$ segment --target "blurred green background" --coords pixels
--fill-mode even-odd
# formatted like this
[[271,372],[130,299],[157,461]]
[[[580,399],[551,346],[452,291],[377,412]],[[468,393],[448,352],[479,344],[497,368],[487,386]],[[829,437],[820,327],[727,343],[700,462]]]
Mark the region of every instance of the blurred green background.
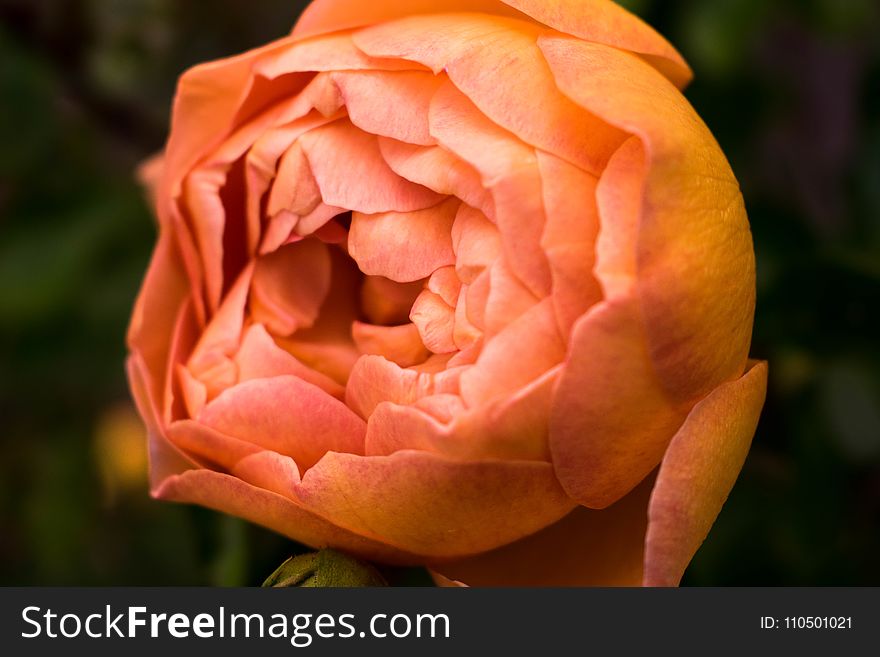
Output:
[[[211,0],[0,0],[0,584],[258,584],[295,548],[289,541],[237,520],[200,509],[151,501],[146,494],[141,429],[130,409],[123,370],[125,324],[154,240],[154,226],[132,173],[139,162],[162,146],[176,76],[193,63],[238,52],[286,34],[304,3],[292,0]],[[768,401],[745,469],[715,527],[683,580],[693,585],[880,585],[880,106],[880,3],[872,0],[630,0],[625,3],[671,39],[693,65],[697,79],[686,94],[718,138],[742,184],[755,238],[758,266],[758,306],[752,355],[772,362]]]

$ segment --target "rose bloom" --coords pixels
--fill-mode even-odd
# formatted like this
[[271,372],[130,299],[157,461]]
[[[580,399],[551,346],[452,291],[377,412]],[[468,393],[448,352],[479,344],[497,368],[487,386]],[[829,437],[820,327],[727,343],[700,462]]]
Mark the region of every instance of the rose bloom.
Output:
[[331,546],[376,562],[429,565],[440,582],[476,585],[675,585],[716,517],[744,461],[765,395],[767,365],[747,360],[755,298],[754,250],[738,184],[716,142],[679,90],[691,76],[681,56],[650,27],[608,0],[316,0],[288,37],[239,56],[198,66],[182,75],[174,103],[171,135],[163,154],[144,168],[159,221],[159,239],[130,324],[130,385],[149,430],[152,494],[159,498],[199,504],[251,520],[313,547]]

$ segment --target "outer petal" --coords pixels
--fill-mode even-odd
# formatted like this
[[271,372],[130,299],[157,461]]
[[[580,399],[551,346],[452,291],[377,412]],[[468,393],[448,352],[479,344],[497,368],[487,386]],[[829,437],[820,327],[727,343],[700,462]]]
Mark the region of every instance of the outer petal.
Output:
[[475,557],[432,565],[433,573],[443,576],[442,584],[461,584],[472,586],[638,586],[642,579],[644,540],[647,520],[646,509],[654,477],[650,477],[628,495],[607,509],[599,511],[579,507],[554,525],[514,543]]
[[768,368],[766,363],[758,362],[738,380],[722,385],[696,406],[670,444],[661,466],[649,506],[649,524],[646,542],[644,584],[651,586],[676,586],[686,567],[704,539],[724,503],[745,460],[765,398]]
[[602,508],[622,497],[658,465],[670,440],[686,416],[689,406],[672,404],[653,372],[636,303],[631,299],[619,299],[598,304],[574,325],[565,370],[557,388],[550,428],[550,444],[557,475],[566,491],[580,503],[592,508]]
[[340,548],[363,557],[387,563],[418,564],[421,558],[376,540],[339,527],[317,513],[304,509],[289,498],[261,487],[250,484],[235,476],[204,469],[190,471],[166,479],[154,493],[155,497],[181,502],[193,503],[237,516],[271,529],[315,548],[330,547]]
[[539,43],[563,92],[610,123],[638,136],[644,144],[648,167],[641,204],[636,251],[639,296],[651,357],[662,385],[676,401],[697,400],[723,382],[739,376],[745,366],[751,335],[755,298],[754,251],[740,191],[729,166],[712,135],[677,89],[645,63],[633,56],[602,45],[558,37],[541,37]]
[[529,17],[552,28],[591,41],[595,41],[643,54],[645,58],[677,84],[682,85],[689,81],[691,72],[684,60],[666,40],[638,18],[610,0],[460,0],[386,0],[364,2],[357,0],[315,0],[304,12],[293,32],[294,36],[302,38],[319,34],[372,24],[408,15],[463,11],[480,12],[522,19]]
[[553,523],[570,511],[574,505],[558,485],[549,464],[531,461],[487,461],[454,462],[425,452],[401,451],[389,456],[360,457],[349,454],[328,453],[316,466],[307,472],[296,494],[302,505],[332,519],[334,523],[369,537],[380,537],[405,550],[440,558],[478,553],[518,539]]

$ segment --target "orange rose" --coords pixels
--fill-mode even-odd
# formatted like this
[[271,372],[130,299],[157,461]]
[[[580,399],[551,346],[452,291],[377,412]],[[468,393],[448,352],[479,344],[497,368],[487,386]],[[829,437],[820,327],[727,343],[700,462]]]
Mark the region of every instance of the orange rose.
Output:
[[691,74],[679,54],[650,28],[608,0],[316,0],[290,36],[237,57],[195,67],[182,77],[174,105],[171,135],[163,158],[147,167],[161,229],[158,244],[131,321],[128,368],[132,390],[149,429],[153,495],[160,498],[197,503],[247,518],[312,546],[332,546],[381,562],[430,565],[442,578],[477,584],[675,584],[711,526],[744,460],[764,398],[767,365],[747,361],[755,294],[753,246],[739,188],[716,142],[679,91]]

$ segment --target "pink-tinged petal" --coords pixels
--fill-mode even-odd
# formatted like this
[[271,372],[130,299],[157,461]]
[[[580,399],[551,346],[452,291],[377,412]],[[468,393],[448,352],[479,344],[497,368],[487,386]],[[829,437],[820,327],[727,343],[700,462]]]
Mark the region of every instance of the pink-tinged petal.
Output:
[[183,474],[166,478],[153,493],[157,498],[200,505],[239,517],[271,529],[314,548],[334,547],[366,559],[405,565],[414,565],[420,563],[420,557],[340,527],[315,512],[304,509],[290,498],[260,487],[249,484],[238,477],[209,470],[192,470]]
[[633,299],[615,299],[600,303],[574,324],[564,371],[558,385],[550,427],[550,447],[559,481],[572,498],[589,508],[604,508],[622,497],[659,464],[668,443],[686,417],[689,407],[672,403],[658,381],[652,366],[637,305]]
[[267,379],[255,379],[241,383],[225,391],[207,405],[198,418],[199,422],[218,431],[291,457],[304,469],[310,468],[329,450],[363,454],[363,444],[366,426],[348,407],[319,388],[295,376],[281,376]]
[[596,257],[594,272],[607,298],[630,294],[637,282],[638,271],[637,256],[639,223],[641,214],[642,192],[646,167],[643,147],[639,140],[634,137],[625,143],[611,159],[597,186],[596,197],[601,214],[601,225],[595,247]]
[[227,216],[220,190],[227,180],[228,166],[197,169],[185,179],[183,200],[193,225],[193,230],[201,256],[203,270],[209,307],[215,312],[219,305],[223,287],[223,237]]
[[608,509],[596,510],[579,507],[558,522],[535,534],[487,553],[460,560],[432,565],[433,574],[441,576],[441,585],[514,587],[533,586],[556,587],[585,586],[637,586],[641,583],[648,499],[653,481],[652,476]]
[[559,333],[551,299],[545,299],[517,319],[486,343],[475,364],[462,374],[460,383],[462,396],[468,406],[481,404],[503,395],[510,395],[562,362],[565,356],[565,345]]
[[127,343],[131,352],[140,356],[148,376],[143,382],[147,393],[154,404],[161,404],[166,379],[168,375],[168,357],[172,337],[179,313],[189,292],[185,273],[173,240],[167,233],[162,232],[134,307],[127,334]]
[[502,245],[511,267],[532,292],[542,297],[549,293],[551,284],[550,272],[546,257],[540,247],[540,238],[544,224],[544,211],[541,192],[541,181],[534,150],[490,121],[448,80],[439,90],[432,101],[430,117],[431,131],[442,145],[473,165],[482,175],[485,186],[491,190],[495,205],[495,220],[501,235]]
[[505,258],[501,257],[494,262],[489,271],[489,291],[483,315],[486,334],[490,337],[496,335],[537,304],[540,300],[526,288],[512,272]]
[[360,293],[360,303],[364,313],[371,323],[382,325],[396,325],[406,323],[413,305],[423,288],[423,283],[419,281],[408,283],[399,283],[380,276],[366,276]]
[[458,395],[438,394],[422,397],[412,407],[391,403],[380,403],[369,417],[365,447],[367,455],[387,455],[407,448],[431,452],[456,460],[504,459],[545,461],[549,460],[547,428],[554,386],[560,372],[558,366],[510,397],[499,398],[489,404],[469,409],[465,408]]
[[428,115],[431,99],[443,80],[429,72],[408,71],[402,72],[353,72],[347,71],[331,75],[333,80],[340,90],[352,123],[366,132],[383,136],[411,144],[432,145],[436,143],[429,131]]
[[426,288],[416,300],[410,314],[410,319],[416,327],[423,343],[432,352],[440,354],[451,353],[457,351],[457,347],[453,337],[455,321],[455,309],[447,304],[442,297]]
[[676,586],[689,562],[708,533],[727,497],[745,461],[765,398],[768,368],[766,362],[757,362],[740,379],[722,385],[696,405],[681,428],[672,440],[664,457],[651,498],[648,515],[649,521],[646,543],[644,584],[650,586]]
[[410,212],[434,206],[445,199],[426,188],[400,178],[386,164],[379,150],[376,136],[363,132],[346,121],[339,121],[311,130],[300,137],[300,142],[308,158],[311,169],[320,189],[323,200],[327,204],[369,214],[384,212]]
[[160,197],[166,202],[179,194],[182,178],[206,152],[220,144],[231,128],[234,118],[253,89],[253,64],[260,56],[281,47],[281,42],[275,42],[264,47],[233,57],[199,65],[189,70],[181,76],[175,97],[171,123],[171,134],[166,150],[166,164]]
[[[620,133],[564,96],[556,86],[547,64],[536,45],[539,28],[531,23],[491,16],[446,14],[429,16],[413,16],[367,28],[353,35],[354,43],[369,55],[380,57],[399,57],[424,64],[437,73],[444,71],[452,82],[492,121],[515,134],[526,143],[559,155],[590,171],[598,172],[621,141]],[[540,110],[523,98],[541,98]]]
[[204,467],[228,471],[232,470],[241,459],[264,451],[262,447],[246,440],[227,435],[194,420],[182,420],[172,423],[169,427],[167,432],[169,440],[177,449],[181,450]]
[[483,213],[471,206],[462,203],[455,218],[451,233],[456,260],[455,264],[456,272],[461,281],[468,284],[473,283],[477,277],[497,260],[501,252],[501,238],[497,228]]
[[[187,368],[198,379],[206,383],[217,378],[210,376],[211,371],[216,371],[219,364],[232,363],[229,359],[238,348],[241,338],[249,288],[251,284],[253,268],[248,266],[241,274],[224,299],[222,304],[210,323],[205,329],[187,361]],[[210,386],[209,396],[213,397],[224,387],[229,386],[229,381],[224,380]],[[232,367],[230,376],[233,381],[237,376],[237,371]]]
[[406,16],[455,12],[477,12],[512,17],[527,18],[522,14],[496,0],[409,0],[405,3],[395,0],[382,0],[366,3],[359,0],[318,0],[311,3],[302,14],[292,33],[294,37],[301,39],[362,26],[375,24]]
[[294,231],[300,220],[300,216],[288,210],[281,210],[269,218],[259,249],[259,255],[262,256],[273,253],[289,241]]
[[488,297],[491,291],[491,270],[484,270],[468,287],[466,301],[466,310],[469,321],[476,327],[482,330],[485,330],[485,311],[488,301]]
[[537,155],[543,183],[543,195],[547,218],[541,243],[549,261],[553,282],[553,294],[554,304],[561,331],[567,335],[575,321],[603,296],[592,272],[599,221],[596,205],[596,178],[554,155],[540,151]]
[[294,143],[284,154],[280,160],[275,180],[271,187],[265,213],[272,217],[282,211],[288,211],[295,215],[302,215],[311,212],[321,201],[321,191],[311,171],[310,165],[304,151],[299,143]]
[[468,286],[462,286],[459,293],[459,297],[454,307],[454,311],[455,315],[454,319],[453,340],[458,350],[462,350],[467,349],[481,339],[483,335],[481,330],[470,322],[467,311],[467,304]]
[[330,289],[331,263],[327,245],[316,239],[310,238],[282,247],[273,253],[262,256],[256,261],[250,291],[250,309],[254,320],[265,325],[270,332],[278,336],[289,336],[299,329],[313,326]]
[[683,86],[691,79],[692,73],[681,55],[660,35],[638,18],[610,0],[473,0],[410,0],[405,3],[389,0],[366,3],[356,0],[316,0],[307,7],[293,31],[294,36],[301,39],[308,37],[387,21],[406,16],[455,12],[475,12],[525,20],[530,19],[554,29],[585,39],[640,53],[644,58],[678,85]]
[[429,351],[422,342],[417,327],[411,323],[397,326],[379,326],[355,321],[352,328],[353,338],[359,350],[364,354],[381,356],[401,367],[408,367],[424,361],[429,356]]
[[329,251],[331,263],[330,287],[313,326],[299,330],[290,338],[276,338],[275,342],[305,365],[328,376],[341,385],[345,385],[350,371],[360,354],[352,339],[351,328],[359,313],[359,285],[362,276],[354,263],[341,249],[331,247]]
[[540,462],[491,460],[464,462],[451,461],[425,452],[401,451],[389,456],[365,457],[330,452],[306,474],[295,494],[303,506],[333,520],[337,524],[366,536],[380,538],[405,550],[440,558],[476,553],[516,540],[553,523],[571,510],[573,505],[558,485],[549,464]]
[[461,282],[456,274],[455,267],[451,266],[447,266],[435,270],[429,279],[427,285],[427,289],[440,296],[445,303],[450,306],[455,306],[459,297],[460,291],[462,287]]
[[412,404],[424,397],[436,394],[457,392],[458,378],[462,368],[435,371],[421,371],[415,368],[403,368],[381,356],[365,355],[360,358],[352,369],[346,390],[346,404],[364,418],[368,418],[380,403],[388,401],[405,405]]
[[383,59],[370,57],[354,45],[350,33],[338,31],[334,28],[335,34],[329,34],[319,39],[301,40],[294,42],[283,40],[284,45],[261,56],[255,63],[255,71],[267,78],[276,78],[294,71],[307,72],[325,72],[347,70],[358,71],[363,70],[386,71],[409,70],[428,70],[423,66],[400,59]]
[[294,375],[320,388],[337,399],[344,399],[344,387],[329,377],[307,366],[276,344],[263,325],[254,323],[245,332],[239,349],[234,358],[239,374],[239,382],[262,378],[267,378],[286,375]]
[[637,53],[679,87],[683,87],[692,79],[692,72],[682,56],[660,35],[642,20],[611,0],[502,0],[507,4],[552,28],[588,41],[600,43]]
[[206,384],[192,375],[188,368],[183,365],[178,364],[175,371],[178,380],[178,384],[187,413],[188,417],[196,417],[202,411],[208,400],[208,388]]
[[126,369],[129,385],[138,410],[146,425],[148,437],[149,473],[151,490],[155,490],[165,478],[199,466],[167,439],[159,411],[149,389],[150,374],[147,366],[140,354],[134,353],[126,360]]
[[347,231],[336,222],[332,222],[329,220],[346,213],[345,209],[320,203],[315,209],[301,217],[295,228],[297,235],[306,236],[314,233],[318,238],[327,243],[337,244],[347,242]]
[[[278,161],[300,135],[315,127],[328,123],[336,119],[324,117],[316,113],[312,113],[286,126],[266,131],[254,141],[245,159],[246,207],[246,220],[248,228],[249,252],[253,251],[259,243],[265,196],[276,176]],[[285,236],[264,237],[260,252],[265,253],[275,249],[282,243]]]
[[385,160],[394,172],[411,182],[422,185],[440,194],[454,196],[462,200],[463,204],[479,209],[485,216],[494,217],[494,202],[489,192],[483,187],[480,175],[473,167],[445,149],[434,146],[419,146],[381,137],[379,143],[381,152]]
[[348,244],[349,253],[364,273],[385,277],[398,282],[412,282],[426,277],[441,267],[454,264],[455,258],[452,248],[451,229],[460,202],[454,198],[449,198],[437,206],[408,213],[392,212],[370,215],[353,212]]
[[692,402],[743,372],[751,337],[755,298],[754,250],[741,194],[728,164],[714,138],[678,90],[649,65],[634,56],[597,44],[543,36],[539,43],[563,92],[620,128],[638,136],[643,144],[648,167],[643,191],[637,243],[638,293],[652,360],[662,386],[675,400]]

